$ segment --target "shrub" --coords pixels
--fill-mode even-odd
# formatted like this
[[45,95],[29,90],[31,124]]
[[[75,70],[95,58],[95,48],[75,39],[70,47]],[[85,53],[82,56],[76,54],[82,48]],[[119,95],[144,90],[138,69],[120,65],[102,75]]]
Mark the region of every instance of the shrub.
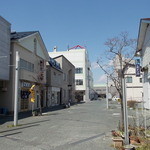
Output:
[[135,108],[135,104],[138,102],[134,100],[129,100],[131,101],[127,101],[127,104],[129,108]]

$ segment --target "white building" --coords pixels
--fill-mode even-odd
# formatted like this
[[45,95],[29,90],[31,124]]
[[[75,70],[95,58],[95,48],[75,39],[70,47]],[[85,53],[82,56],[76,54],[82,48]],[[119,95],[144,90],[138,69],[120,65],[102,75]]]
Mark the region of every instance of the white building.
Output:
[[136,70],[134,65],[129,67],[128,68],[126,72],[125,79],[126,77],[126,93],[127,101],[136,101],[140,102],[142,101],[143,91],[142,75],[142,73],[140,77],[138,77],[136,76],[135,71]]
[[[123,59],[122,63],[123,63],[122,65],[126,64],[124,63],[129,63],[129,66],[125,69],[125,73],[123,74],[125,74],[126,86],[125,84],[126,88],[126,97],[127,101],[134,101],[141,102],[143,99],[143,87],[142,78],[142,74],[141,72],[139,77],[136,76],[136,71],[135,60],[128,61],[130,60],[123,58],[121,59]],[[119,70],[121,66],[120,65],[119,59],[116,55],[116,59],[114,61],[114,67],[117,74],[115,75],[119,76],[120,71]]]
[[140,55],[142,64],[143,78],[143,94],[144,92],[143,96],[145,103],[145,108],[150,109],[150,18],[143,18],[145,19],[141,19],[140,22],[139,33],[138,38],[137,51],[137,55]]
[[56,47],[55,47],[53,52],[49,52],[50,57],[54,58],[55,57],[60,55],[64,55],[75,67],[75,86],[76,84],[75,91],[76,89],[75,98],[79,101],[88,101],[92,98],[93,94],[92,95],[93,87],[93,79],[91,69],[90,63],[87,50],[79,45],[76,46],[66,51],[57,51]]

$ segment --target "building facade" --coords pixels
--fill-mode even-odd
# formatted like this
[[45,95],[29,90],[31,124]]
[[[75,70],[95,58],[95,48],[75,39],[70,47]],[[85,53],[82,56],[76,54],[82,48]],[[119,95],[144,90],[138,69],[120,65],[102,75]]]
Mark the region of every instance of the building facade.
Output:
[[10,79],[10,71],[9,73],[10,69],[10,35],[11,27],[10,23],[0,16],[0,106],[1,110],[4,108],[6,108],[5,100],[5,96],[7,95],[8,90],[7,85]]
[[150,56],[150,40],[149,42],[150,36],[150,18],[143,18],[145,19],[141,19],[140,22],[138,37],[137,52],[137,56],[140,56],[141,58],[141,63],[143,74],[143,98],[145,103],[144,104],[144,105],[146,109],[150,109],[150,58],[149,60]]
[[61,87],[61,104],[73,103],[76,102],[75,99],[75,66],[62,55],[58,56],[53,58],[56,60],[59,64],[60,62],[60,66],[63,72],[63,77]]
[[10,65],[9,67],[10,61],[10,33],[11,27],[10,23],[5,20],[5,19],[0,16],[0,36],[1,34],[0,39],[0,80],[9,80],[9,69]]
[[143,88],[142,77],[142,73],[138,78],[135,73],[136,72],[135,69],[136,71],[135,65],[133,66],[128,67],[127,71],[126,72],[125,79],[126,77],[126,95],[127,101],[133,101],[142,102],[143,98]]
[[[15,68],[16,62],[16,51],[18,51],[20,59],[19,60],[19,64],[18,73],[19,71],[18,80],[18,101],[19,111],[25,111],[37,108],[41,106],[42,107],[46,106],[46,61],[47,61],[49,57],[45,46],[39,32],[38,31],[35,31],[31,32],[15,32],[11,33],[11,51],[10,62],[10,66],[14,66],[10,68],[10,80],[7,85],[8,91],[6,92],[5,99],[5,106],[8,110],[9,112],[13,112],[14,110],[14,106],[15,92],[14,90],[16,85],[15,84],[15,76],[16,72]],[[33,84],[34,85],[35,85],[34,91],[35,95],[35,101],[33,104],[31,101],[31,95],[29,91]]]
[[59,63],[55,60],[52,58],[50,58],[47,64],[47,104],[48,108],[50,106],[54,106],[62,104],[62,93],[63,77],[63,72],[61,68],[60,63]]
[[90,100],[91,95],[90,94],[93,89],[93,78],[92,76],[90,63],[87,50],[85,49],[87,48],[82,47],[78,45],[74,47],[69,49],[66,51],[57,51],[56,47],[53,52],[49,52],[50,57],[52,57],[53,58],[58,56],[61,55],[65,56],[75,67],[75,97],[77,101],[85,101],[85,102]]
[[106,98],[106,85],[94,85],[94,91],[98,94],[96,95],[100,98]]
[[[123,56],[122,59],[122,68],[126,65],[124,64],[128,64],[128,66],[126,67],[124,72],[125,82],[126,97],[127,101],[134,101],[141,102],[143,99],[143,89],[142,78],[142,74],[141,72],[139,76],[136,76],[136,69],[135,60],[133,60],[125,59]],[[120,86],[121,84],[121,75],[122,77],[120,69],[121,67],[120,62],[118,56],[116,56],[113,64],[114,64],[115,71],[117,80],[120,81]],[[120,94],[115,94],[118,95]]]

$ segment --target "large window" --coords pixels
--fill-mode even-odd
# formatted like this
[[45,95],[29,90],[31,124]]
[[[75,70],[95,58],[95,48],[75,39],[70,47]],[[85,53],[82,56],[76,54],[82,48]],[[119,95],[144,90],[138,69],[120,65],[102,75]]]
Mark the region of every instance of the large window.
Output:
[[76,85],[83,85],[83,79],[77,79],[76,81]]
[[76,74],[82,74],[83,72],[83,68],[76,68],[75,71]]
[[132,83],[132,77],[127,77],[126,79],[126,83]]
[[20,68],[23,69],[33,72],[34,72],[34,64],[31,63],[25,60],[21,59],[20,60]]

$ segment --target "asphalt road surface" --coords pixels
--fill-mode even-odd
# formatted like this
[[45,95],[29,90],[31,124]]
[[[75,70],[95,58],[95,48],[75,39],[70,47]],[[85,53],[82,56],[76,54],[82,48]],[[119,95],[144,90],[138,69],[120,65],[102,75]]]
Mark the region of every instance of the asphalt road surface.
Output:
[[55,111],[51,111],[43,114],[43,116],[30,117],[24,118],[19,120],[19,126],[15,127],[8,127],[6,126],[14,123],[12,122],[8,122],[0,126],[0,150],[114,150],[113,145],[111,134],[111,130],[116,129],[120,118],[120,107],[116,104],[111,105],[111,109],[106,109],[106,104],[105,100],[97,100],[89,102],[74,105],[67,109],[62,109]]

